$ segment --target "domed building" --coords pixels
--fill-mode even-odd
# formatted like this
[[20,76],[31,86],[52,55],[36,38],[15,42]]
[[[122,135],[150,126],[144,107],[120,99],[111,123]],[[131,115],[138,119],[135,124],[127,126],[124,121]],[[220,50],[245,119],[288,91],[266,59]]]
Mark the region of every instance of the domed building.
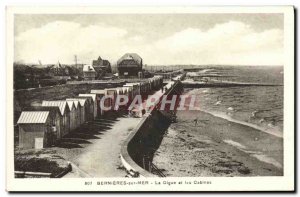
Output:
[[119,75],[120,76],[126,76],[124,77],[131,76],[138,76],[139,72],[143,72],[142,71],[143,62],[142,59],[138,54],[134,53],[125,53],[117,62],[117,67]]

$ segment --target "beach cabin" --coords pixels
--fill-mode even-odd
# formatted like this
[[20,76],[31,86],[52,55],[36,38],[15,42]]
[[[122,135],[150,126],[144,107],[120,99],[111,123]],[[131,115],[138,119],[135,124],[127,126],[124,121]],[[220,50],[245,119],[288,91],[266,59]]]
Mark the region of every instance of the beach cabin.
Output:
[[63,118],[58,107],[53,107],[35,106],[30,106],[32,107],[27,107],[22,111],[48,111],[49,113],[50,118],[51,122],[51,125],[56,127],[55,130],[55,139],[57,139],[61,138],[61,131],[63,128]]
[[75,128],[76,128],[80,127],[81,123],[81,105],[80,107],[79,102],[78,100],[70,99],[66,99],[67,102],[73,102],[75,110],[75,120],[76,118],[75,124]]
[[152,78],[153,80],[153,84],[154,90],[156,90],[160,89],[163,85],[163,77],[161,76],[156,75]]
[[148,78],[149,87],[150,85],[150,90],[153,91],[154,89],[154,80],[155,79],[151,78],[149,80]]
[[132,89],[132,100],[136,95],[140,95],[140,90],[139,83],[126,83],[126,84],[122,86],[124,87],[131,87]]
[[129,88],[127,87],[121,87],[122,89],[123,95],[126,95],[128,98],[128,100],[131,93]]
[[46,147],[51,146],[53,140],[52,139],[53,130],[49,111],[23,111],[20,116],[17,123],[19,127],[19,147],[25,149],[30,149],[34,148],[37,149],[41,149]]
[[90,93],[92,94],[79,94],[79,97],[91,97],[92,98],[93,108],[93,118],[94,120],[97,116],[97,107],[96,96],[98,95],[94,94]]
[[140,87],[140,91],[141,95],[142,95],[146,94],[147,90],[146,87],[147,89],[145,82],[141,82],[140,84],[139,82]]
[[[124,100],[123,96],[127,96],[125,97],[129,98],[128,97],[127,93],[123,87],[118,87],[116,88],[115,88],[117,93],[117,97],[120,96],[121,96],[123,97],[120,97],[120,102],[122,102],[123,104]],[[124,105],[122,105],[118,107],[123,108],[124,108]]]
[[86,115],[85,119],[86,121],[90,121],[94,120],[94,102],[92,98],[93,97],[86,96],[88,97],[79,96],[74,98],[80,99],[79,100],[79,102],[83,102],[84,99],[85,101],[84,100],[85,104],[85,117]]
[[124,95],[123,92],[123,88],[122,87],[119,87],[115,88],[117,92],[117,95]]
[[[103,115],[106,111],[110,111],[114,109],[115,102],[117,94],[117,92],[115,88],[109,88],[111,89],[97,90],[91,90],[91,93],[93,93],[97,95],[96,97],[97,102],[98,110],[100,109],[99,113],[101,114],[99,115]],[[106,108],[110,108],[110,110],[102,109],[101,106],[101,100],[105,95],[106,97],[106,98],[104,101],[104,107]],[[111,96],[109,97],[106,96]]]
[[148,80],[144,82],[145,84],[146,92],[144,93],[148,94],[152,91],[151,88],[151,84],[149,80]]
[[109,106],[113,106],[112,107],[111,109],[113,110],[115,106],[115,103],[117,95],[117,90],[114,88],[108,88],[110,89],[105,89],[106,93],[106,95],[109,95],[113,97],[108,99],[109,101]]
[[78,121],[79,123],[80,121],[80,125],[84,124],[86,121],[86,113],[87,109],[85,108],[87,108],[86,99],[82,98],[83,99],[75,98],[67,98],[66,101],[77,101],[80,109],[79,115],[80,114]]
[[144,81],[146,82],[141,82],[140,85],[140,94],[144,97],[142,98],[147,97],[148,94],[151,90],[151,86],[149,81]]
[[[96,100],[97,112],[97,116],[99,116],[104,115],[104,111],[101,107],[100,103],[102,98],[105,96],[106,92],[106,91],[102,89],[99,89],[95,90],[91,90],[92,95],[93,94],[96,94]],[[108,106],[109,105],[109,101],[107,100],[105,100],[104,105],[104,106]]]
[[77,111],[77,109],[75,107],[74,101],[67,101],[67,104],[69,108],[70,112],[70,131],[72,131],[76,129],[77,127],[77,122],[78,120],[76,115]]
[[123,86],[122,89],[123,87],[123,93],[128,96],[128,100],[131,101],[133,98],[133,87],[129,86],[131,87],[127,86]]
[[59,139],[70,132],[70,110],[68,106],[66,101],[64,100],[56,100],[54,101],[42,101],[42,106],[51,107],[55,106],[58,107],[63,118],[63,120],[61,132],[58,137]]

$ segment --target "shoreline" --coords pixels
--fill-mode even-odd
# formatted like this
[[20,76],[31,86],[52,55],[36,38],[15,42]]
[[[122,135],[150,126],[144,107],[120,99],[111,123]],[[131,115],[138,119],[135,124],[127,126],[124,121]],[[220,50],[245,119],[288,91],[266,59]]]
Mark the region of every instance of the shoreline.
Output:
[[[208,113],[216,117],[217,117],[228,120],[228,121],[233,122],[244,125],[248,126],[266,133],[279,137],[283,138],[283,126],[282,128],[278,127],[272,127],[265,125],[261,125],[257,123],[253,122],[249,122],[245,120],[239,119],[235,117],[233,117],[227,114],[228,111],[226,112],[220,110],[214,111],[216,110],[205,109],[198,107],[194,106],[193,110],[198,110],[203,112]],[[194,89],[192,90],[186,89],[185,92],[186,95],[190,95],[192,91],[196,90]],[[197,105],[204,105],[204,103],[200,103],[197,103]],[[253,115],[253,113],[257,113],[257,111],[256,111],[252,113],[252,117]],[[220,103],[216,103],[213,105],[217,105]]]
[[256,124],[243,121],[235,119],[227,115],[216,112],[212,112],[207,110],[200,110],[200,109],[198,110],[212,115],[213,116],[227,120],[231,122],[247,126],[257,130],[260,130],[262,132],[269,133],[267,134],[273,135],[280,138],[283,138],[283,133],[277,130],[273,129],[274,130],[266,128],[265,128],[261,126],[257,125]]
[[[281,138],[246,125],[233,122],[203,111],[195,110],[197,111],[177,111],[177,122],[171,124],[162,142],[153,159],[153,163],[159,167],[167,176],[175,177],[198,176],[212,176],[216,177],[221,176],[283,176],[283,139]],[[195,127],[194,118],[198,118],[198,122]]]

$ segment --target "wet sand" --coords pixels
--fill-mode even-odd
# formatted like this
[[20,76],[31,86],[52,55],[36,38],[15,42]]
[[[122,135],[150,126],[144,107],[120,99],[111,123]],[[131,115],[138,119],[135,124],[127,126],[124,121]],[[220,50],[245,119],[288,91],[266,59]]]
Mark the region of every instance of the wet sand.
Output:
[[[177,111],[177,123],[172,123],[153,159],[153,163],[163,170],[164,174],[175,177],[196,176],[283,176],[283,139],[279,137],[269,134],[248,126],[232,122],[202,111]],[[196,126],[194,120],[196,118],[199,120]]]

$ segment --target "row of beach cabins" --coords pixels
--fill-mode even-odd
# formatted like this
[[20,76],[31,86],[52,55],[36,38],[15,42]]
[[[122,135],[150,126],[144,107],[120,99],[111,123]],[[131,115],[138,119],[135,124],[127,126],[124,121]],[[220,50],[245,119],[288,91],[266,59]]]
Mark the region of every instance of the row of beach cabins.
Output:
[[91,90],[90,93],[80,94],[76,97],[59,100],[42,101],[41,106],[32,106],[24,109],[21,114],[17,122],[19,129],[19,148],[26,149],[33,149],[31,148],[39,149],[54,146],[58,140],[87,122],[91,121],[98,117],[104,116],[108,111],[101,109],[100,100],[105,96],[111,95],[110,97],[104,101],[104,107],[114,109],[116,97],[119,95],[126,95],[129,99],[133,99],[137,95],[145,96],[153,91],[158,90],[163,86],[163,76],[155,76],[145,81],[137,83],[127,83],[121,87],[105,89],[101,89]]

